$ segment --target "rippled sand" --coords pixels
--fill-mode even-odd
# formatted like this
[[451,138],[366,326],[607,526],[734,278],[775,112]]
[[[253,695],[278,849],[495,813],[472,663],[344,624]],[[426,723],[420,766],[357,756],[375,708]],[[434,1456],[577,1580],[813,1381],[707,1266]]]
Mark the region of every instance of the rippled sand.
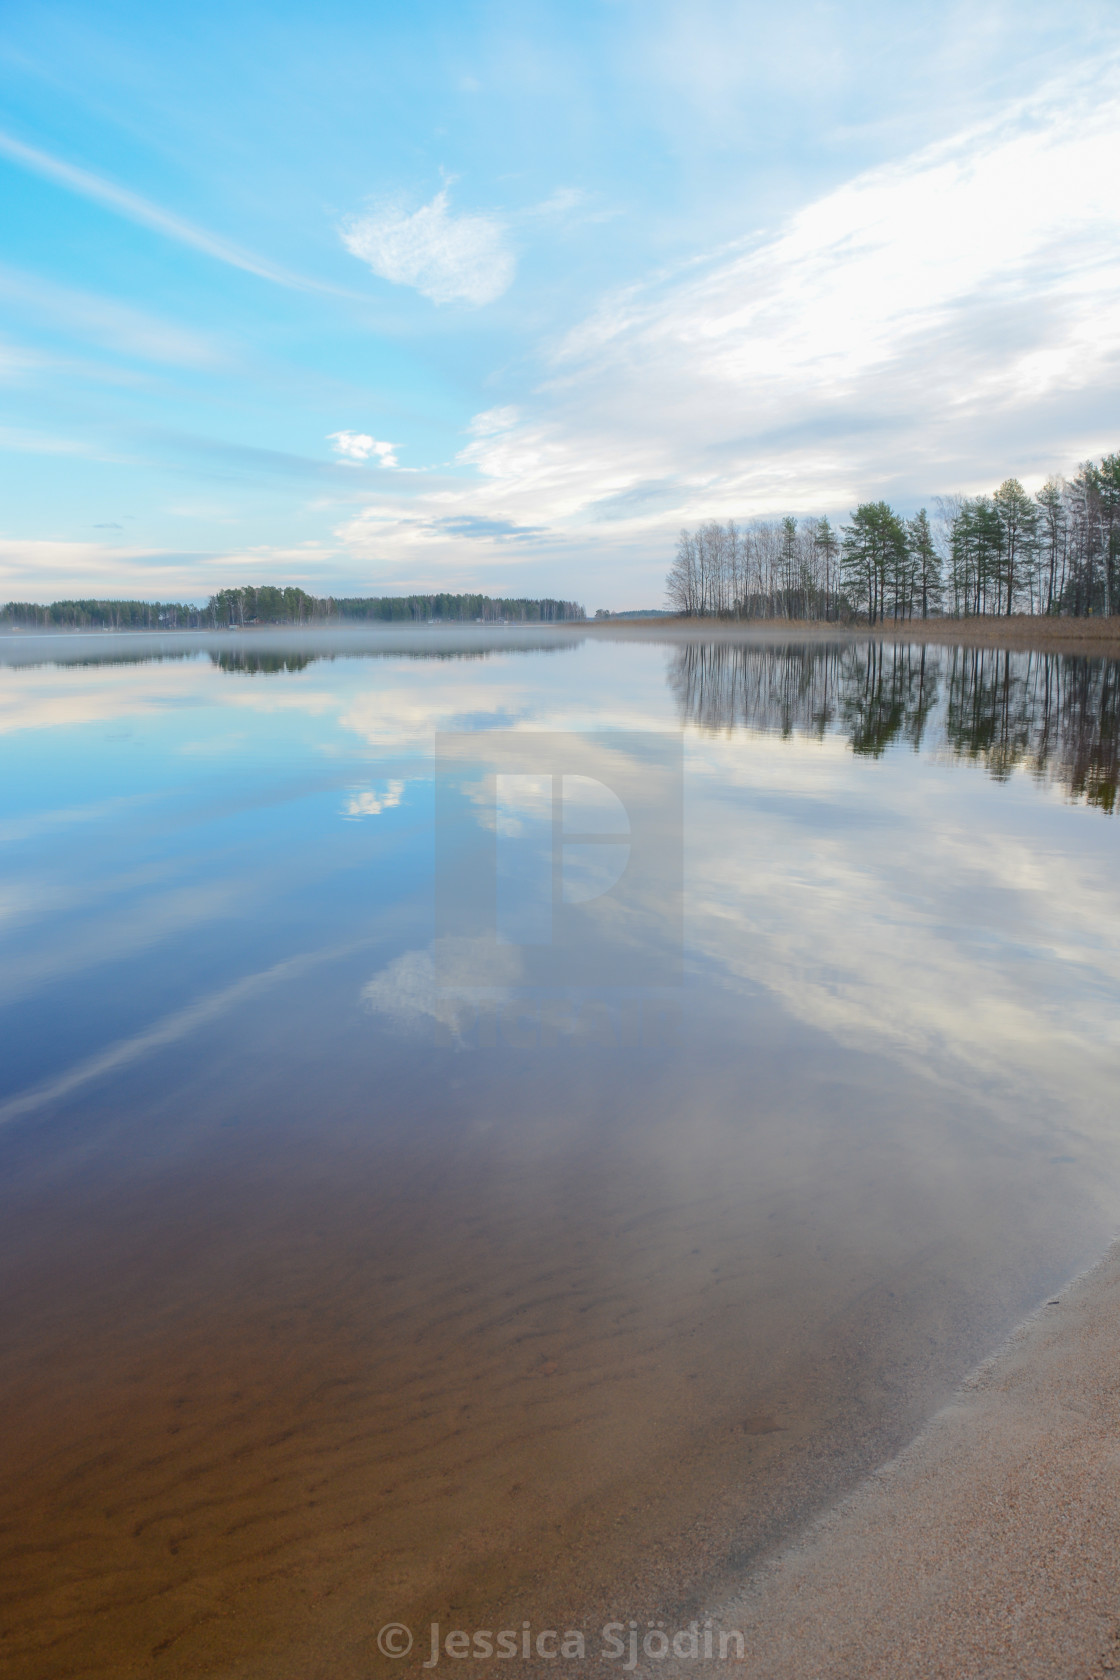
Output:
[[[1061,1275],[1071,1256],[1014,1221],[991,1162],[946,1206],[923,1189],[920,1150],[907,1173],[894,1160],[889,1214],[871,1116],[836,1128],[831,1167],[811,1152],[780,1098],[753,1097],[750,1126],[692,1164],[672,1125],[621,1114],[611,1143],[550,1137],[549,1122],[486,1132],[484,1087],[474,1125],[388,1146],[355,1122],[317,1138],[210,1116],[211,1131],[193,1160],[136,1159],[125,1184],[119,1163],[144,1133],[116,1137],[111,1180],[71,1160],[67,1187],[33,1173],[9,1221],[0,1378],[4,1456],[0,1535],[4,1672],[22,1680],[73,1680],[74,1675],[354,1676],[414,1670],[379,1658],[374,1635],[391,1618],[414,1626],[584,1626],[665,1609],[684,1618],[915,1432],[927,1410],[1023,1308],[1024,1280]],[[912,1148],[927,1134],[915,1113]]]

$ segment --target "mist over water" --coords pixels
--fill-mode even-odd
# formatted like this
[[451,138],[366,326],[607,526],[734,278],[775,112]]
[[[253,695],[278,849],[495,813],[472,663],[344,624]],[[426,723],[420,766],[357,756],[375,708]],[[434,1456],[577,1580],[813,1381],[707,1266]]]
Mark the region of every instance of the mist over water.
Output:
[[[0,939],[0,1401],[3,1615],[8,1671],[18,1676],[409,1674],[428,1654],[387,1660],[375,1643],[382,1625],[598,1627],[609,1618],[687,1617],[903,1442],[1022,1315],[1103,1248],[1120,1204],[1115,1102],[1120,974],[1115,825],[1118,668],[1110,661],[933,647],[612,641],[574,632],[413,630],[356,635],[18,639],[0,644]],[[493,857],[493,940],[475,898],[441,910],[437,874]],[[549,944],[585,937],[598,963],[641,952],[644,970],[549,980]],[[673,752],[683,752],[683,809],[673,803]]]

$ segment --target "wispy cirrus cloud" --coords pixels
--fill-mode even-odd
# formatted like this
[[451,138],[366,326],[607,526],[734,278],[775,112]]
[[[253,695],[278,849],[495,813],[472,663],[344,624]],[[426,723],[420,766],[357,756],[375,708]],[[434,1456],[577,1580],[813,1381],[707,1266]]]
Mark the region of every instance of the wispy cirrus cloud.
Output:
[[508,243],[506,225],[494,216],[477,213],[452,214],[447,187],[442,188],[427,205],[411,213],[396,205],[389,205],[346,219],[340,233],[347,250],[368,264],[374,273],[394,284],[412,287],[437,305],[458,302],[479,306],[495,301],[507,290],[514,277],[516,262]]
[[[1120,173],[1120,107],[1113,63],[1103,63],[1008,105],[997,117],[886,167],[867,171],[807,205],[771,233],[745,239],[608,299],[558,345],[546,382],[518,406],[479,414],[459,461],[477,477],[408,504],[409,526],[387,524],[394,509],[383,503],[339,532],[349,544],[385,559],[424,547],[428,563],[456,563],[455,536],[467,520],[543,528],[555,551],[634,564],[648,578],[650,548],[667,555],[678,526],[704,517],[846,510],[865,497],[887,495],[905,507],[940,491],[981,489],[1014,471],[1029,481],[1120,443]],[[493,565],[510,562],[494,542]]]
[[264,259],[229,240],[167,210],[151,200],[92,171],[70,163],[0,131],[0,155],[16,165],[38,175],[137,224],[201,252],[222,263],[284,287],[299,291],[318,291],[336,295],[353,295],[328,283],[302,276]]
[[0,264],[0,299],[22,314],[111,351],[153,362],[188,367],[217,368],[229,361],[229,355],[212,337],[174,322],[161,319],[134,306],[51,281],[41,275],[28,273]]
[[[331,562],[336,551],[313,541],[298,545],[233,546],[220,550],[179,550],[102,537],[92,541],[0,538],[0,603],[10,600],[49,600],[111,594],[132,598],[205,602],[210,593],[229,585],[232,580],[271,583],[279,576],[318,593],[323,567]],[[358,579],[353,578],[353,592],[358,593]],[[114,580],[107,591],[106,578]]]
[[[907,388],[879,381],[909,380],[920,367],[941,365],[935,396],[961,403],[1034,400],[1066,381],[1078,387],[1094,377],[1089,347],[1114,353],[1120,340],[1119,181],[1109,165],[1120,142],[1120,104],[1100,79],[1082,87],[1055,87],[994,121],[892,166],[868,172],[806,207],[772,238],[747,242],[671,284],[616,297],[568,337],[557,360],[560,377],[582,381],[593,368],[604,390],[626,368],[629,398],[638,365],[651,369],[646,388],[677,384],[684,370],[698,392],[723,394],[719,412],[754,432],[794,424],[822,405],[842,402],[845,416],[866,409],[869,395],[885,415],[901,406]],[[933,393],[924,382],[913,414],[926,422]],[[719,421],[704,428],[706,444],[723,429]]]

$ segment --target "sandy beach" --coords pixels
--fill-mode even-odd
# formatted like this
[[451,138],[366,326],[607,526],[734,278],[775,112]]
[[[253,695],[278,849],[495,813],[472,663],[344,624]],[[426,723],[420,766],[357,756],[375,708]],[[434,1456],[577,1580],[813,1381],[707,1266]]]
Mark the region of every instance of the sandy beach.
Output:
[[1086,1680],[1120,1669],[1120,1247],[1117,1243],[1101,1263],[1040,1309],[968,1381],[911,1446],[878,1471],[755,1576],[747,1590],[712,1613],[717,1628],[743,1630],[751,1680],[1000,1680]]

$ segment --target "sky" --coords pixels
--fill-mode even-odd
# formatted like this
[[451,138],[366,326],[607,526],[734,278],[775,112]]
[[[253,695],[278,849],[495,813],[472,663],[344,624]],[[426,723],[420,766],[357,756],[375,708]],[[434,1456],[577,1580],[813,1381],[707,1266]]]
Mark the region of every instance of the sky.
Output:
[[1113,4],[851,3],[666,0],[268,4],[199,0],[187,8],[8,0],[0,55],[0,601],[81,595],[200,600],[227,584],[294,582],[320,595],[456,590],[579,599],[591,610],[659,606],[678,531],[707,518],[847,515],[859,500],[886,498],[905,514],[947,492],[980,493],[1014,473],[1030,488],[1120,445],[1120,11]]

